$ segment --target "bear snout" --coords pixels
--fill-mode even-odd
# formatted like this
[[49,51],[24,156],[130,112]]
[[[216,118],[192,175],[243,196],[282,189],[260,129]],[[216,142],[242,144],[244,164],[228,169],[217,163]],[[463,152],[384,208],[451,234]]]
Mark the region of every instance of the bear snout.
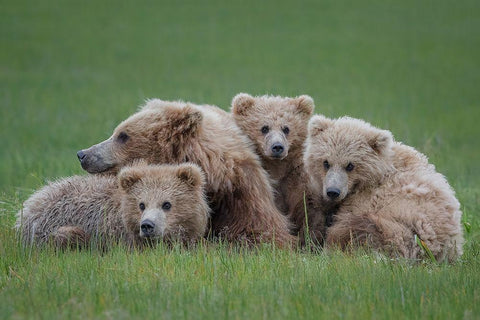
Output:
[[285,148],[281,143],[275,143],[271,148],[272,156],[276,158],[281,158],[284,152]]
[[111,148],[108,144],[111,140],[107,140],[99,144],[93,146],[87,149],[83,149],[77,152],[77,157],[83,169],[90,173],[99,173],[107,171],[113,169],[116,165],[114,161],[112,161],[112,157],[109,151]]
[[348,176],[346,172],[338,166],[334,166],[336,167],[329,169],[324,179],[323,186],[323,194],[326,199],[332,201],[338,202],[343,200],[347,196],[348,192]]
[[148,219],[141,222],[141,235],[144,237],[150,237],[154,235],[155,225],[156,224],[152,221]]
[[83,150],[81,150],[77,152],[77,157],[80,162],[82,168],[88,172],[91,173],[97,173],[97,171],[93,169],[92,168],[92,157],[90,157],[86,154],[88,153]]
[[337,188],[333,187],[329,187],[331,188],[327,188],[326,192],[328,197],[332,200],[333,200],[337,199],[340,195],[341,194],[341,190]]
[[81,150],[77,152],[77,157],[80,162],[81,166],[84,170],[89,171],[89,166],[87,154],[84,150]]
[[85,152],[82,150],[81,150],[77,152],[77,156],[80,162],[82,162],[82,160],[84,160],[86,156]]

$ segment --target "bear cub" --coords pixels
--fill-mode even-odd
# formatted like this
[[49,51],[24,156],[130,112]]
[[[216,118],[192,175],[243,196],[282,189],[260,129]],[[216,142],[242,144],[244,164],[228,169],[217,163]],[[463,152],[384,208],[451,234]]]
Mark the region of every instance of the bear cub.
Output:
[[194,242],[204,236],[206,230],[209,211],[204,192],[205,177],[199,167],[193,164],[171,165],[148,165],[142,162],[138,162],[122,169],[117,176],[74,176],[50,183],[33,194],[24,204],[23,209],[17,213],[16,228],[25,244],[43,244],[51,241],[54,246],[61,248],[73,247],[94,244],[102,248],[107,248],[117,241],[135,246],[158,239],[169,241]]
[[313,116],[309,123],[304,162],[311,177],[311,187],[320,195],[324,214],[315,218],[325,220],[324,215],[332,215],[332,226],[326,229],[326,245],[344,248],[354,245],[363,245],[388,254],[393,257],[399,256],[411,259],[421,259],[425,257],[425,250],[417,244],[416,236],[428,247],[438,261],[446,260],[453,261],[462,254],[463,237],[460,206],[452,189],[443,175],[439,174],[425,156],[414,149],[393,140],[392,134],[388,131],[379,129],[361,120],[345,117],[334,120],[319,116]]
[[[307,126],[315,108],[313,99],[307,95],[303,95],[293,98],[267,95],[255,97],[245,93],[241,93],[233,97],[231,111],[234,119],[237,124],[253,143],[255,151],[260,156],[263,166],[273,181],[275,192],[275,201],[278,208],[289,217],[293,224],[293,233],[300,236],[300,242],[304,243],[305,210],[306,203],[308,215],[313,215],[319,210],[315,206],[314,196],[308,189],[308,178],[304,169],[303,158],[303,147],[307,133]],[[322,233],[309,235],[317,242],[322,242]]]

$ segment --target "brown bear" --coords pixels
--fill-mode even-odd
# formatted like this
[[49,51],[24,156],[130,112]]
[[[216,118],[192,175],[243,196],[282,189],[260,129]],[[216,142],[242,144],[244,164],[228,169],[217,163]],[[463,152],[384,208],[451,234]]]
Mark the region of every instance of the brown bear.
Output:
[[69,177],[50,183],[35,193],[24,203],[24,207],[17,215],[16,227],[25,244],[43,244],[51,241],[56,246],[62,248],[94,244],[106,249],[114,242],[123,242],[135,246],[158,239],[188,243],[194,242],[202,238],[207,227],[209,209],[204,192],[205,177],[200,168],[193,164],[171,165],[148,165],[139,162],[122,169],[117,177],[94,175]]
[[[279,209],[290,218],[294,226],[293,233],[300,235],[300,242],[304,244],[305,226],[305,204],[308,214],[313,215],[320,209],[315,206],[314,196],[308,189],[308,178],[304,169],[303,158],[303,145],[306,139],[308,122],[314,111],[314,101],[309,95],[303,95],[293,98],[266,95],[255,97],[245,93],[241,93],[233,97],[231,111],[237,124],[247,135],[253,143],[257,153],[261,158],[263,166],[269,174],[274,183],[276,204]],[[321,242],[323,233],[309,234],[315,242]]]
[[231,241],[244,241],[252,244],[265,241],[273,241],[277,244],[290,246],[293,238],[289,233],[289,222],[275,207],[273,193],[267,173],[261,166],[258,156],[254,153],[248,140],[235,123],[229,114],[215,106],[199,105],[177,101],[172,102],[155,99],[148,101],[143,108],[118,125],[109,139],[87,149],[79,151],[77,155],[83,168],[90,173],[114,172],[135,159],[144,159],[150,163],[174,163],[193,162],[200,166],[206,174],[206,187],[208,199],[212,210],[209,234]]
[[[436,172],[435,167],[429,163],[426,157],[414,149],[394,141],[391,132],[376,128],[361,120],[345,117],[333,120],[320,116],[313,116],[309,123],[304,160],[307,170],[312,176],[311,185],[322,197],[322,205],[325,209],[324,213],[333,215],[333,225],[327,229],[326,241],[327,245],[345,248],[351,245],[364,245],[393,256],[399,256],[411,259],[423,259],[429,249],[437,261],[454,260],[462,254],[463,236],[460,205],[444,176]],[[417,237],[425,244],[425,248],[417,243]]]

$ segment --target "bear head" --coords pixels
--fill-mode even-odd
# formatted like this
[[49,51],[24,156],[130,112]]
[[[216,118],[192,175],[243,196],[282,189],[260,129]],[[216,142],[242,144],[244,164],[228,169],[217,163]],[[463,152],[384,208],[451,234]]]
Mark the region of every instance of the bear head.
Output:
[[305,144],[304,162],[314,190],[322,195],[323,200],[335,203],[341,202],[349,195],[358,191],[378,184],[393,168],[391,159],[393,140],[392,134],[388,131],[376,128],[361,120],[345,117],[335,120],[326,118],[318,115],[311,118],[308,125],[308,134]]
[[203,173],[197,165],[189,163],[177,165],[148,165],[142,161],[123,168],[118,175],[118,183],[122,192],[122,204],[123,220],[128,234],[139,240],[199,238],[204,235],[207,225],[209,210],[204,193],[205,178]]
[[120,168],[136,159],[143,159],[151,163],[178,163],[188,161],[182,151],[186,149],[184,145],[199,134],[203,118],[201,111],[194,106],[184,102],[171,102],[155,99],[148,101],[146,105],[137,112],[118,125],[110,138],[89,148],[77,152],[77,156],[83,169],[91,173],[111,172],[116,173]]
[[313,100],[310,96],[304,95],[294,98],[288,98],[269,96],[254,97],[248,94],[240,93],[233,98],[231,111],[237,124],[242,130],[254,143],[258,153],[265,158],[282,160],[288,156],[289,152],[296,148],[302,148],[303,143],[306,136],[306,128],[308,121],[312,114],[314,109],[314,104]]

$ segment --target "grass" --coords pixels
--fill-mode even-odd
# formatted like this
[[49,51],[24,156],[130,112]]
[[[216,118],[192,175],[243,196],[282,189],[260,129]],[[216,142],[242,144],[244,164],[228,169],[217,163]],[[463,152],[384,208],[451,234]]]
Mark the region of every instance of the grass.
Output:
[[336,252],[329,254],[304,254],[272,249],[268,245],[254,251],[209,244],[193,250],[158,248],[144,252],[130,252],[121,246],[105,254],[94,251],[57,253],[52,250],[25,250],[17,247],[9,265],[1,265],[8,277],[0,283],[4,296],[2,300],[2,314],[8,318],[31,318],[39,315],[43,318],[152,318],[173,319],[212,318],[319,318],[410,318],[456,318],[478,314],[478,307],[474,302],[478,295],[477,283],[471,278],[479,268],[478,256],[468,256],[456,266],[426,264],[422,265],[411,265],[406,262],[393,262],[360,251],[351,256]]
[[[179,2],[174,1],[82,2],[47,0],[36,3],[6,0],[0,3],[0,151],[0,318],[247,318],[477,318],[479,314],[480,190],[480,150],[478,146],[480,110],[480,4],[476,1],[328,1],[230,1]],[[182,99],[229,108],[231,98],[238,92],[291,96],[305,93],[314,97],[317,112],[333,117],[350,114],[392,131],[397,139],[424,151],[453,186],[462,205],[464,222],[470,226],[463,258],[454,265],[417,264],[383,259],[369,252],[305,254],[263,247],[254,252],[217,245],[202,246],[193,250],[159,248],[145,252],[129,252],[121,247],[104,254],[95,251],[67,252],[21,248],[12,230],[15,212],[34,190],[55,177],[83,174],[74,153],[108,137],[114,127],[147,98]]]

